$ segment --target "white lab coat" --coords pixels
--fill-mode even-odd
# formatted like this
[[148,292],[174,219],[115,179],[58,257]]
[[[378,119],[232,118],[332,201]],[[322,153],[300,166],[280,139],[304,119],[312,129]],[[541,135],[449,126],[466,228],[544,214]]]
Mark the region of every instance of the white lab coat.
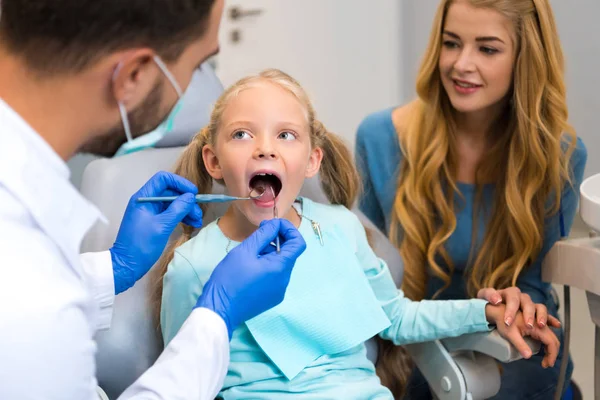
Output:
[[[80,195],[70,183],[68,168],[52,149],[28,124],[0,99],[0,385],[0,399],[96,400],[95,356],[96,348],[93,337],[97,329],[109,328],[114,298],[114,284],[111,259],[108,252],[79,255],[79,249],[84,235],[101,216],[98,210]],[[122,395],[122,399],[213,399],[222,386],[229,361],[229,344],[226,326],[221,318],[208,309],[196,309],[153,367]]]

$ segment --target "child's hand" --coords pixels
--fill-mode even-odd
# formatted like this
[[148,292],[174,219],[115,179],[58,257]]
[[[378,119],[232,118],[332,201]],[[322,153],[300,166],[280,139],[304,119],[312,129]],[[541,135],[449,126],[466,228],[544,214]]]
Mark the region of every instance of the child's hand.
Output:
[[529,359],[532,355],[531,350],[522,338],[528,336],[541,342],[545,347],[545,355],[542,364],[543,368],[553,367],[557,358],[560,347],[560,343],[557,337],[548,326],[540,327],[536,325],[530,326],[525,322],[522,312],[518,311],[512,325],[508,326],[504,323],[505,310],[506,306],[502,304],[495,306],[488,303],[485,310],[488,322],[495,325],[502,336],[513,344],[525,359]]

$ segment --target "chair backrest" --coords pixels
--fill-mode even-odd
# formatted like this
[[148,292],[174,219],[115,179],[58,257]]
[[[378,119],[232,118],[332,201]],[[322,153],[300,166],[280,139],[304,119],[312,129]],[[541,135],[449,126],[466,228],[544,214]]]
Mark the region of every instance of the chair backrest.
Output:
[[[153,364],[160,354],[162,347],[154,321],[150,302],[151,274],[148,274],[132,288],[116,297],[114,305],[111,328],[97,333],[96,338],[98,349],[96,358],[98,383],[111,399],[115,399],[147,369]],[[179,148],[151,149],[113,159],[103,159],[92,161],[85,170],[82,178],[81,193],[97,205],[110,222],[106,225],[99,223],[87,234],[82,245],[82,252],[102,251],[111,247],[116,237],[129,198],[157,171],[170,169],[183,149]]]
[[195,71],[191,81],[182,99],[182,105],[174,120],[173,129],[169,134],[156,144],[155,148],[172,148],[186,145],[190,140],[199,130],[208,124],[213,105],[224,90],[222,84],[212,68],[208,63],[203,63],[200,68]]

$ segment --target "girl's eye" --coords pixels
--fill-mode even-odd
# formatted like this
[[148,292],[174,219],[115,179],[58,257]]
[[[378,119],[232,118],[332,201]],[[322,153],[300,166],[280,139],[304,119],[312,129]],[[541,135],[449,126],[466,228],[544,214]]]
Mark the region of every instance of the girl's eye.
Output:
[[296,139],[296,135],[291,132],[285,131],[286,132],[282,132],[279,134],[279,138],[283,140],[287,140],[289,141],[294,140]]
[[242,140],[250,138],[250,134],[248,132],[241,130],[240,130],[233,133],[232,138],[235,140]]

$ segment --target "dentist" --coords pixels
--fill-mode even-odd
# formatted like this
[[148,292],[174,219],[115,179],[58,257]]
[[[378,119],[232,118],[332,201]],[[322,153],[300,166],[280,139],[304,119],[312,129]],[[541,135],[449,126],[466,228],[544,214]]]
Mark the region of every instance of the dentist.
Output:
[[[190,182],[169,173],[158,173],[130,201],[114,245],[107,253],[78,254],[83,236],[100,217],[99,211],[81,196],[70,183],[66,161],[80,150],[107,156],[126,154],[153,145],[164,135],[195,69],[218,49],[217,36],[224,0],[2,0],[0,19],[0,249],[2,276],[0,290],[0,399],[95,399],[96,394],[94,333],[110,326],[113,297],[134,285],[157,260],[179,221],[200,228],[203,216],[193,197],[197,190]],[[286,221],[274,220],[264,223],[256,233],[231,252],[215,270],[189,319],[155,364],[120,397],[124,399],[213,399],[221,387],[229,360],[229,336],[237,325],[282,302],[296,258],[305,250],[305,243],[296,229]],[[179,198],[167,207],[135,203],[135,197],[178,194]],[[276,254],[268,244],[278,235],[282,239],[281,254]]]

